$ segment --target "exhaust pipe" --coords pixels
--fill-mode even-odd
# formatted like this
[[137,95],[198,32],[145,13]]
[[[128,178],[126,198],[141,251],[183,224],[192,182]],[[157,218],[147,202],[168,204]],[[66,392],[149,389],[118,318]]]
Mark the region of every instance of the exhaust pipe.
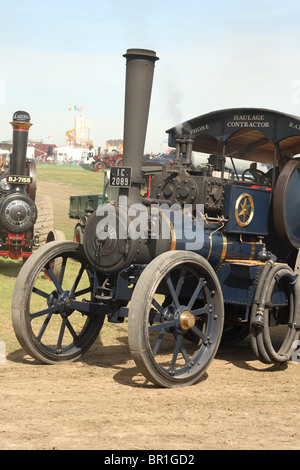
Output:
[[157,58],[155,51],[140,49],[128,49],[124,56],[127,60],[126,67],[125,102],[123,145],[123,167],[131,168],[131,181],[129,187],[119,187],[119,200],[114,204],[107,204],[99,207],[89,218],[83,236],[83,245],[86,256],[91,265],[97,270],[103,273],[110,274],[118,273],[132,262],[136,260],[141,251],[140,240],[130,235],[131,217],[128,213],[128,209],[131,205],[142,202],[141,187],[143,183],[142,172],[143,158],[154,71],[154,65]]
[[[18,111],[14,113],[11,124],[13,128],[13,147],[12,154],[10,160],[10,176],[26,176],[26,158],[28,138],[29,129],[31,126],[30,120],[30,116],[27,112],[23,111]],[[25,192],[26,188],[26,184],[18,184],[16,182],[10,192]]]
[[158,58],[155,51],[142,49],[128,49],[124,56],[127,60],[126,65],[125,106],[124,117],[123,152],[123,166],[132,168],[132,185],[129,191],[120,190],[120,195],[126,194],[132,202],[140,200],[140,190],[142,182],[142,167],[147,127],[151,95],[154,71],[154,65]]

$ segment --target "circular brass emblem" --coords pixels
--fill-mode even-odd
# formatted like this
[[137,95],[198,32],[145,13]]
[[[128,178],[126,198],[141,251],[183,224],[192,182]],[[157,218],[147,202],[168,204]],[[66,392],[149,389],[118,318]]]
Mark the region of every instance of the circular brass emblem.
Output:
[[252,197],[248,194],[244,193],[240,195],[236,201],[235,208],[235,217],[237,222],[240,227],[244,227],[248,226],[251,222],[253,218],[254,214],[254,205]]

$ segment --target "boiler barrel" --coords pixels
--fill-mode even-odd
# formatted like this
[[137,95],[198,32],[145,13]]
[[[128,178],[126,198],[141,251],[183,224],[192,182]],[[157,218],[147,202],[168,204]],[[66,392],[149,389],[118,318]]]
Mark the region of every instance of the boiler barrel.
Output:
[[[171,242],[171,250],[187,250],[196,252],[207,260],[215,269],[225,260],[258,260],[258,254],[262,248],[261,244],[258,244],[253,237],[246,241],[241,240],[239,234],[232,234],[224,233],[220,224],[206,222],[193,219],[187,216],[177,217],[170,213],[169,221]],[[166,219],[166,214],[163,215]]]

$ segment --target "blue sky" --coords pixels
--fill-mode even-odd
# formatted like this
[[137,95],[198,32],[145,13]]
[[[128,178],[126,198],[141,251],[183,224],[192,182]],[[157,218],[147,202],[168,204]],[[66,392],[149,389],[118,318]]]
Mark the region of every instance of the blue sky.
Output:
[[123,138],[124,91],[125,87],[125,60],[122,56],[128,48],[143,48],[155,50],[160,60],[156,63],[145,151],[164,151],[165,130],[187,119],[218,109],[247,106],[269,108],[300,116],[300,0],[255,0],[251,1],[237,0],[185,0],[97,0],[65,0],[46,2],[33,0],[8,2],[0,0],[1,12],[0,47],[0,140],[11,138],[10,120],[15,110],[20,109],[29,111],[33,124],[29,136],[37,140],[53,134],[53,143],[64,144],[66,131],[73,128],[75,113],[67,109],[74,104],[86,106],[84,114],[92,123],[91,136],[95,145],[104,146],[107,139]]

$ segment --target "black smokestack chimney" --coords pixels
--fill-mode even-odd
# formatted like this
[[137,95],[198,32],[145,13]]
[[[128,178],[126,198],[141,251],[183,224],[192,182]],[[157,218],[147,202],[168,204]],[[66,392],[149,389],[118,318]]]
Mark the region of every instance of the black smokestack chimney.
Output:
[[129,191],[130,199],[138,198],[142,181],[142,177],[141,173],[149,111],[155,61],[159,59],[154,51],[142,49],[128,49],[124,56],[127,60],[126,65],[126,77],[125,100],[123,148],[123,166],[132,168],[132,186]]
[[[23,111],[18,111],[14,113],[11,124],[13,128],[13,147],[12,154],[10,160],[10,175],[19,176],[26,176],[26,158],[29,128],[31,127],[30,116],[27,112]],[[23,185],[14,185],[13,191],[17,192],[18,191],[25,192],[26,187],[23,183]]]

